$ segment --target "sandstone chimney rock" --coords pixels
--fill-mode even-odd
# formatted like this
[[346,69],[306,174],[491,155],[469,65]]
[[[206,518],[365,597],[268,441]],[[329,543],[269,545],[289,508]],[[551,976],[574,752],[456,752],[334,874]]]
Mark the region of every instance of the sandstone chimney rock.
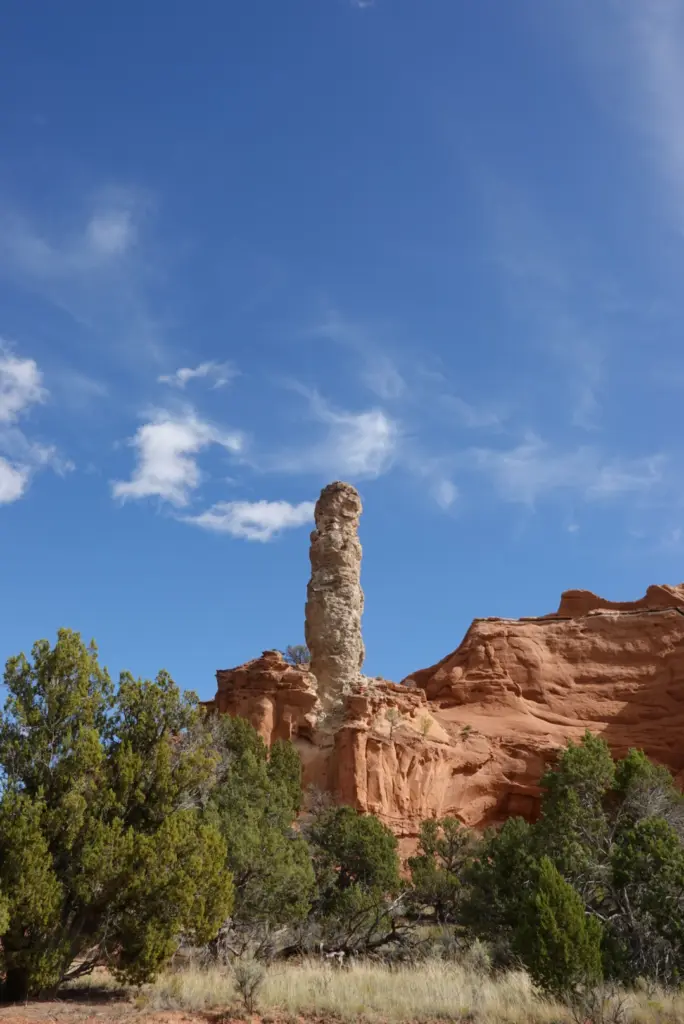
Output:
[[310,551],[311,575],[307,590],[305,617],[305,640],[311,655],[310,668],[317,682],[319,696],[323,704],[334,702],[350,691],[358,681],[365,654],[361,629],[364,599],[360,581],[362,550],[357,534],[362,505],[357,489],[346,483],[334,481],[323,489],[315,507],[315,529],[311,535]]

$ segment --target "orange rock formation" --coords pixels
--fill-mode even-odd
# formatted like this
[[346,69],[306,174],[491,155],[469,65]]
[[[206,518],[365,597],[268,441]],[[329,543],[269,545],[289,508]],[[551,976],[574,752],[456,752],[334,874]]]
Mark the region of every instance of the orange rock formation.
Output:
[[475,619],[459,648],[436,665],[414,673],[400,685],[361,677],[345,700],[342,717],[334,730],[319,730],[316,680],[307,669],[288,667],[278,653],[271,651],[242,667],[218,673],[217,710],[248,717],[268,743],[279,737],[292,738],[302,755],[305,783],[329,792],[339,801],[376,814],[410,845],[423,818],[451,814],[478,828],[517,813],[533,818],[538,808],[540,775],[568,739],[578,739],[586,729],[605,737],[616,757],[635,745],[666,766],[684,783],[684,585],[650,587],[644,598],[633,603],[611,603],[583,590],[563,593],[558,612],[535,620]]
[[306,640],[312,655],[312,669],[290,666],[273,650],[239,668],[217,672],[218,693],[209,705],[220,712],[247,717],[268,743],[280,738],[291,739],[301,752],[305,786],[329,792],[337,801],[377,815],[411,846],[423,819],[451,814],[478,828],[518,813],[532,819],[538,813],[540,776],[559,749],[588,730],[603,735],[617,757],[636,746],[667,767],[684,783],[684,586],[651,586],[641,601],[613,603],[586,591],[566,591],[557,612],[537,619],[475,619],[458,649],[434,666],[416,672],[399,685],[361,675],[364,652],[361,630],[363,595],[360,582],[361,548],[357,534],[362,501],[353,486],[338,481],[324,488],[317,503],[310,553],[312,571],[306,608]]

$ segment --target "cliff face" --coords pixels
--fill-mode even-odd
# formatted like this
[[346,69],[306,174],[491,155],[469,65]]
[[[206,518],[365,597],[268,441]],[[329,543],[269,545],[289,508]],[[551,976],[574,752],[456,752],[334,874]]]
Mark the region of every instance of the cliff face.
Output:
[[317,729],[317,685],[310,671],[287,667],[278,652],[270,652],[240,668],[218,673],[217,710],[247,716],[268,742],[280,737],[293,738],[303,758],[305,783],[331,792],[336,800],[377,814],[410,844],[423,818],[451,814],[478,828],[517,813],[533,818],[538,811],[540,775],[568,739],[579,739],[586,729],[604,736],[617,757],[634,745],[667,767],[684,783],[684,585],[676,587],[651,587],[642,601],[614,605],[582,590],[563,594],[558,612],[543,618],[514,620],[493,619],[475,620],[458,649],[434,666],[414,673],[401,685],[361,677],[345,700],[342,718],[335,731]]

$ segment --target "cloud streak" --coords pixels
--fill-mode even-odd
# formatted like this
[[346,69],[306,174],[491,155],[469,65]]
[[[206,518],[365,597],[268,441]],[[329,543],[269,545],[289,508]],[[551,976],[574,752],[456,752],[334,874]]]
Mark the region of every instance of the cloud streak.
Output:
[[51,239],[34,228],[27,220],[17,213],[5,210],[0,219],[3,230],[0,239],[0,256],[8,269],[35,282],[63,282],[113,270],[133,248],[138,238],[138,220],[142,212],[142,202],[139,194],[132,190],[119,189],[106,191],[97,197],[84,224],[59,238]]
[[526,321],[528,333],[532,328],[532,342],[537,352],[545,357],[549,374],[556,372],[552,385],[558,392],[568,424],[589,431],[599,429],[601,422],[601,402],[605,364],[614,336],[621,328],[605,292],[610,293],[612,284],[600,267],[587,267],[586,253],[581,260],[575,251],[581,248],[573,228],[561,224],[554,230],[521,190],[492,174],[483,174],[478,185],[490,256],[499,271],[502,290],[509,307]]
[[286,501],[270,501],[262,500],[253,502],[243,501],[219,502],[198,516],[184,517],[185,521],[210,531],[252,541],[267,542],[275,538],[284,530],[300,527],[313,521],[314,502],[302,502],[298,504],[292,504]]
[[438,400],[440,408],[447,414],[453,417],[468,429],[497,429],[501,427],[503,420],[503,414],[489,406],[477,406],[457,396],[449,394],[441,394]]
[[627,34],[631,47],[630,87],[634,90],[634,110],[641,131],[652,143],[652,153],[655,158],[659,173],[669,192],[680,231],[684,231],[684,112],[681,99],[684,94],[684,10],[681,3],[670,0],[650,0],[648,4],[637,3],[632,0],[621,8],[626,21]]
[[180,368],[171,374],[160,375],[158,381],[178,389],[184,389],[189,382],[199,379],[206,379],[213,380],[212,389],[218,389],[225,386],[236,377],[238,372],[230,362],[205,361],[193,368],[185,367]]
[[349,319],[336,310],[329,310],[324,319],[308,332],[312,336],[326,339],[355,354],[361,364],[360,380],[369,390],[383,400],[395,400],[407,395],[408,386],[393,358],[381,348],[377,340],[378,328],[363,324]]
[[292,387],[308,398],[311,417],[324,428],[324,435],[320,441],[297,450],[284,450],[271,456],[267,461],[266,468],[287,473],[308,473],[325,474],[331,477],[341,475],[355,479],[379,477],[388,471],[394,463],[399,446],[400,430],[398,422],[379,407],[353,412],[334,407],[317,392],[296,384]]
[[169,359],[160,321],[150,312],[146,291],[152,277],[159,283],[159,267],[152,268],[142,242],[142,229],[151,207],[150,199],[139,188],[112,187],[98,190],[81,214],[73,217],[70,226],[60,232],[48,232],[14,208],[0,205],[0,273],[16,287],[29,291],[70,318],[74,328],[65,338],[65,345],[78,346],[81,352],[91,352],[94,342],[100,342],[99,372],[104,358],[136,370],[147,362],[160,363]]
[[555,492],[574,492],[587,501],[611,500],[629,495],[648,492],[662,482],[666,459],[664,455],[658,454],[642,458],[607,458],[594,448],[587,446],[568,451],[557,450],[536,436],[530,436],[520,444],[509,449],[475,448],[465,454],[465,464],[491,481],[499,494],[505,501],[522,503],[531,506]]

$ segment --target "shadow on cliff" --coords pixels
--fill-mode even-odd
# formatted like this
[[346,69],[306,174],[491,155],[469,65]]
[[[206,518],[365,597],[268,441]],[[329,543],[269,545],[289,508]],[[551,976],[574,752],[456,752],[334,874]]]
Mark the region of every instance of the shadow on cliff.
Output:
[[648,652],[646,677],[641,684],[636,684],[626,693],[623,707],[601,723],[601,734],[608,744],[615,758],[624,757],[630,748],[642,749],[649,758],[667,767],[677,776],[684,772],[684,611],[679,608],[651,610],[640,614],[671,622],[667,643],[658,644],[658,637],[654,637],[653,650]]

